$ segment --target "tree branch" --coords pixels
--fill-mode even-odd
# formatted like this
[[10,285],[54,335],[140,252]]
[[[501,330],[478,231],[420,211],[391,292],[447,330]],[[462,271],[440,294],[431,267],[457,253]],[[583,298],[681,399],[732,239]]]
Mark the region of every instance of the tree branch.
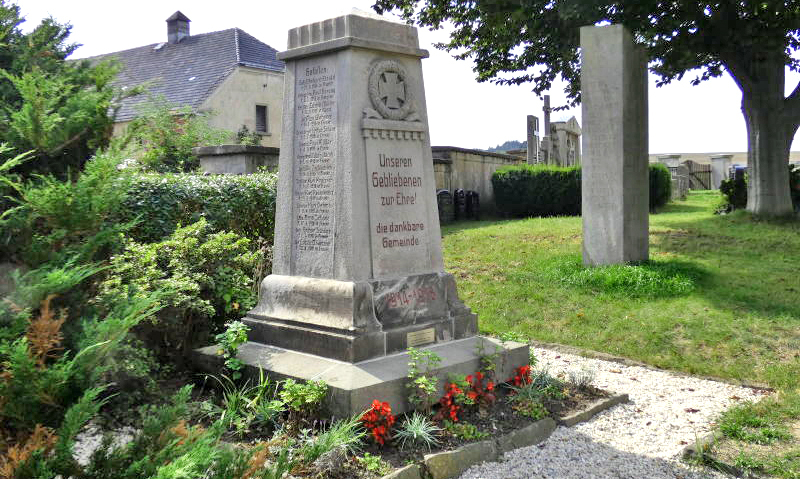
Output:
[[77,141],[87,133],[88,133],[89,129],[90,128],[86,127],[80,132],[59,145],[52,149],[51,149],[45,153],[49,156],[52,157],[73,143]]

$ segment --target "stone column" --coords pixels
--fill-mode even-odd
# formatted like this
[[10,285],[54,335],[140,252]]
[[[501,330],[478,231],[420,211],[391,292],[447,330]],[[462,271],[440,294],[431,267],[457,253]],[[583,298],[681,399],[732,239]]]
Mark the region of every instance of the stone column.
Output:
[[620,25],[599,27],[582,27],[580,31],[582,55],[581,68],[583,134],[582,199],[583,245],[583,263],[588,266],[616,264],[648,260],[648,223],[649,217],[647,60],[644,52],[635,45],[629,32]]
[[547,164],[551,164],[552,149],[550,115],[551,111],[550,102],[550,95],[544,95],[543,102],[543,128],[540,151],[540,163]]
[[538,163],[539,143],[539,127],[538,118],[533,115],[527,115],[527,164],[534,164]]
[[712,175],[711,182],[711,189],[719,189],[722,181],[728,178],[730,168],[733,155],[731,154],[720,154],[716,155],[712,155],[711,158]]

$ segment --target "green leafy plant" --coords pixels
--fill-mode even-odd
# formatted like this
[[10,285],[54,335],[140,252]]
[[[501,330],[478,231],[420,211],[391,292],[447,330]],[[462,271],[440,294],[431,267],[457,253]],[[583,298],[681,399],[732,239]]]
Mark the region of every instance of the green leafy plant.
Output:
[[493,345],[493,352],[488,352],[486,348],[487,342],[483,341],[478,341],[476,345],[476,353],[479,357],[481,366],[479,371],[490,381],[496,380],[496,373],[498,366],[498,362],[501,358],[502,347],[498,345]]
[[62,327],[68,318],[65,311],[57,311],[50,307],[50,297],[44,300],[36,317],[30,318],[24,335],[12,341],[6,340],[0,342],[0,417],[6,425],[17,430],[31,430],[36,424],[51,425],[58,424],[65,410],[90,388],[99,386],[99,380],[107,367],[106,359],[116,351],[127,336],[129,330],[158,309],[156,296],[132,299],[119,303],[100,321],[86,321],[83,337],[78,344],[77,354],[62,354],[64,337]]
[[380,455],[373,455],[366,451],[363,455],[357,458],[362,467],[372,474],[379,476],[383,476],[389,474],[392,469],[391,465],[384,461]]
[[560,167],[522,164],[500,168],[493,174],[491,179],[498,210],[506,214],[517,217],[532,216],[568,216],[579,215],[581,210],[581,171],[579,167]]
[[281,384],[281,388],[278,394],[279,398],[285,405],[289,412],[289,422],[296,424],[317,417],[323,406],[323,402],[327,396],[328,390],[327,384],[323,381],[316,381],[298,382],[292,379],[286,379]]
[[138,115],[128,126],[127,134],[134,144],[141,145],[137,153],[138,160],[145,169],[158,172],[188,172],[199,168],[199,159],[191,152],[194,147],[224,144],[230,137],[232,133],[211,128],[208,121],[212,114],[194,111],[189,107],[176,108],[163,98],[151,98],[148,102],[143,103]]
[[218,346],[218,354],[222,356],[225,360],[224,365],[231,372],[231,376],[234,381],[242,377],[241,371],[244,367],[244,363],[237,357],[239,346],[247,342],[247,333],[249,329],[245,324],[240,321],[234,321],[227,324],[224,332],[215,336]]
[[258,132],[251,132],[246,125],[242,125],[242,127],[237,131],[236,136],[236,140],[238,144],[246,146],[257,146],[261,145],[261,138]]
[[725,202],[721,209],[723,211],[727,211],[727,212],[738,209],[744,209],[747,205],[747,178],[745,174],[740,176],[723,180],[720,185],[720,190],[725,198]]
[[549,414],[542,402],[546,399],[560,399],[564,397],[564,383],[548,373],[546,366],[535,370],[529,365],[525,365],[516,369],[516,375],[508,381],[510,390],[508,400],[517,413],[535,420],[542,418]]
[[489,436],[488,432],[481,431],[473,424],[466,422],[455,422],[448,420],[443,421],[444,430],[449,434],[460,439],[469,441],[483,439]]
[[414,412],[410,417],[406,417],[396,432],[394,436],[402,450],[406,445],[421,446],[427,447],[429,451],[435,446],[439,444],[437,436],[442,430],[424,415]]
[[441,361],[441,358],[433,352],[428,350],[420,350],[416,348],[410,347],[407,351],[409,358],[407,379],[406,386],[409,392],[408,399],[413,408],[422,410],[428,412],[433,404],[438,393],[438,379],[434,374],[435,369]]
[[539,399],[526,399],[524,395],[522,396],[516,395],[518,396],[511,396],[513,405],[512,406],[513,410],[519,414],[534,420],[538,420],[546,417],[549,413]]
[[[258,253],[250,251],[250,241],[232,233],[211,233],[206,221],[202,219],[196,223],[179,229],[169,238],[158,243],[142,244],[132,241],[126,241],[123,252],[112,257],[108,277],[101,283],[95,303],[99,305],[114,301],[118,297],[140,296],[152,291],[161,290],[167,292],[159,299],[164,310],[163,314],[151,317],[151,323],[136,330],[159,354],[181,360],[191,348],[206,340],[209,333],[231,320],[238,319],[242,313],[254,305],[256,298],[251,286],[252,278],[251,273],[258,258]],[[233,303],[236,307],[231,313],[227,307]]]
[[791,439],[793,437],[784,424],[780,424],[770,415],[759,414],[749,402],[732,408],[726,411],[719,420],[720,431],[726,436],[734,439],[757,444],[769,444],[777,440]]

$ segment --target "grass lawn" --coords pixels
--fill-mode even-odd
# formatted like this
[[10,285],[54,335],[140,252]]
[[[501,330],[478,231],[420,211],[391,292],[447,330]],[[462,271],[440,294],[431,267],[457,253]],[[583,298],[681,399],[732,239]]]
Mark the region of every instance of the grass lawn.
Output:
[[[748,408],[745,414],[762,420],[741,423],[744,429],[774,428],[790,431],[800,415],[800,222],[755,222],[744,212],[719,217],[712,212],[720,197],[718,192],[693,192],[686,201],[677,202],[650,216],[650,263],[638,266],[585,269],[581,266],[581,220],[577,217],[539,218],[486,222],[465,222],[442,228],[446,270],[456,275],[461,297],[478,314],[481,332],[495,334],[512,331],[533,339],[572,345],[636,359],[658,367],[698,374],[766,384],[780,390],[777,399],[761,406]],[[800,477],[800,441],[779,433],[768,440],[780,454],[749,453],[746,444],[742,464],[784,477]]]

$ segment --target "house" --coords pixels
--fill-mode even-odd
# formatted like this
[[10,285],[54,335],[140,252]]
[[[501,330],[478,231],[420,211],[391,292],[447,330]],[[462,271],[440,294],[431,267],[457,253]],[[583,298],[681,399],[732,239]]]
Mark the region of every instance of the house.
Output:
[[[213,111],[209,126],[235,132],[246,126],[249,131],[258,133],[263,146],[279,147],[280,141],[284,68],[284,64],[276,58],[276,50],[238,28],[190,36],[189,19],[179,11],[167,19],[167,41],[98,56],[92,59],[116,58],[123,66],[115,82],[120,87],[127,88],[146,83],[151,95],[162,96],[177,107],[189,106],[196,111]],[[137,114],[141,104],[148,101],[148,95],[139,95],[124,100],[117,115],[113,133],[118,134]]]

